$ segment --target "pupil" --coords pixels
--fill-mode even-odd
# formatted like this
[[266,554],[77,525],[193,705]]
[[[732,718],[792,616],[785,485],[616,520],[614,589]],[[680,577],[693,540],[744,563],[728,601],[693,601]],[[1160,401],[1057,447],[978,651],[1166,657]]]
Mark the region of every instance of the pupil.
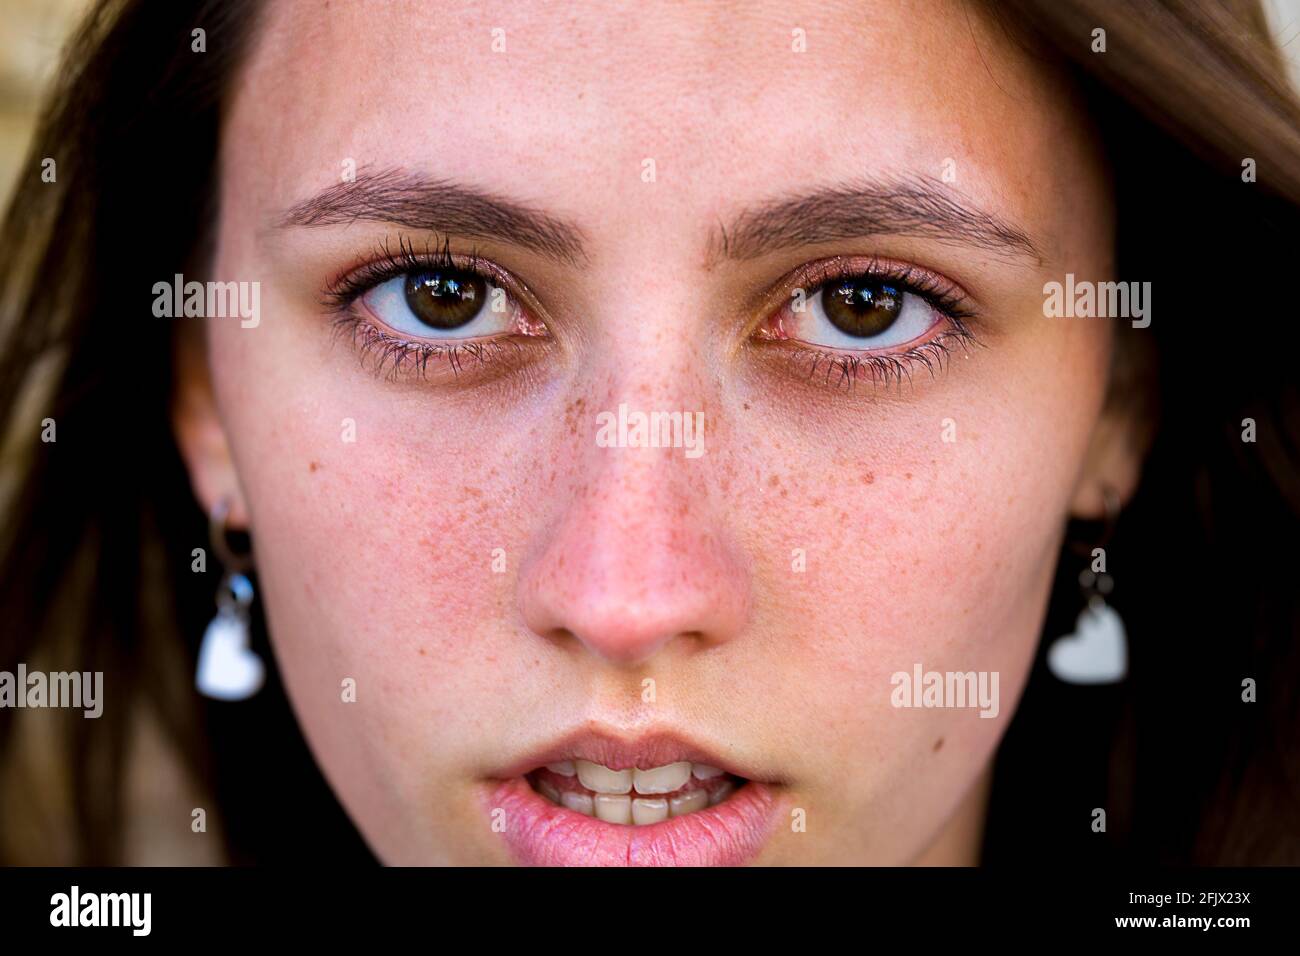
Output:
[[902,308],[903,294],[897,287],[882,281],[848,279],[826,289],[823,294],[824,311],[832,323],[845,334],[857,337],[869,337],[881,334],[897,320]]
[[474,318],[481,309],[486,290],[484,280],[470,273],[453,270],[439,270],[409,274],[405,284],[405,296],[409,307],[421,322],[438,329],[452,329],[466,324]]

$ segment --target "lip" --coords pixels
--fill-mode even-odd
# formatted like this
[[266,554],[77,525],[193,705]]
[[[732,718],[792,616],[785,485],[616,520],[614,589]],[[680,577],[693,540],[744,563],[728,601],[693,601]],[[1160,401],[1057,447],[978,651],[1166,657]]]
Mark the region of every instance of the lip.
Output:
[[[490,813],[504,810],[502,836],[517,863],[536,866],[741,866],[756,858],[773,829],[779,804],[773,784],[757,779],[754,769],[740,766],[670,734],[657,734],[628,741],[609,734],[577,733],[511,764],[492,780],[483,794]],[[565,759],[580,759],[602,764],[613,770],[648,769],[684,760],[716,766],[747,781],[720,804],[654,824],[635,826],[609,823],[554,804],[532,788],[524,776],[542,765]]]

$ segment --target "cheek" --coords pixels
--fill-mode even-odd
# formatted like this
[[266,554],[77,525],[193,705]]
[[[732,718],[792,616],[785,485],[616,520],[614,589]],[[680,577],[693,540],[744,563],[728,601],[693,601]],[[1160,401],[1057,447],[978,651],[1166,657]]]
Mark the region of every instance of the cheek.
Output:
[[[749,536],[775,558],[765,566],[772,613],[784,607],[838,621],[839,646],[871,645],[873,659],[896,648],[903,652],[952,641],[997,646],[1034,618],[1055,564],[1063,524],[1100,399],[1104,354],[1095,342],[1058,342],[1047,340],[1008,348],[977,366],[953,368],[936,387],[869,402],[826,396],[764,422],[750,434],[738,436],[754,461],[769,463],[751,471],[758,523]],[[788,556],[796,549],[806,554],[806,572],[791,574]],[[874,667],[855,654],[855,667]],[[809,643],[825,648],[824,636]]]
[[[845,818],[840,832],[895,843],[888,852],[901,859],[918,850],[925,822],[945,819],[996,745],[1014,711],[1037,645],[1072,493],[1103,392],[1107,337],[1090,332],[1042,330],[980,356],[982,365],[955,369],[939,388],[914,392],[908,401],[855,404],[850,416],[832,410],[842,397],[825,398],[809,410],[796,410],[747,437],[757,456],[773,465],[754,488],[763,525],[752,529],[751,540],[780,543],[765,568],[764,612],[781,625],[789,726],[804,728],[802,744],[832,768],[835,790],[826,794],[825,813],[871,814],[881,825],[864,828]],[[990,693],[996,683],[996,716],[984,717],[975,709],[896,707],[894,675],[918,670],[983,674]],[[828,433],[809,430],[806,417],[813,412],[840,422]],[[806,552],[806,571],[792,574],[790,560],[795,548]]]
[[[463,406],[444,407],[429,393],[401,393],[356,371],[356,359],[340,344],[324,363],[290,330],[268,320],[253,334],[226,327],[212,335],[212,360],[220,405],[251,515],[260,591],[277,657],[293,704],[313,749],[345,802],[369,828],[425,817],[428,811],[411,805],[427,792],[428,777],[464,764],[484,748],[477,726],[485,710],[521,704],[513,689],[526,687],[531,656],[508,650],[514,638],[510,583],[527,534],[518,524],[544,475],[532,434],[538,423],[524,410],[511,416]],[[343,702],[343,681],[355,681],[356,704]],[[402,845],[381,835],[380,845]]]

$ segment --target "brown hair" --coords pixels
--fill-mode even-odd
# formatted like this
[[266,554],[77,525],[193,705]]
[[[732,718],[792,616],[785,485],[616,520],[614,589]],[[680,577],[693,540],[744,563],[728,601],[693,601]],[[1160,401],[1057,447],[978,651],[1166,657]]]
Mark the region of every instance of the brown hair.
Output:
[[[1044,849],[1086,857],[1118,852],[1165,862],[1300,862],[1298,606],[1300,481],[1296,377],[1286,338],[1256,342],[1248,329],[1225,347],[1236,326],[1268,321],[1286,295],[1287,261],[1300,221],[1300,113],[1256,2],[1205,4],[1184,0],[1120,5],[1091,0],[1018,0],[992,9],[1017,38],[1033,34],[1035,52],[1071,60],[1110,148],[1116,172],[1120,277],[1152,281],[1162,304],[1147,338],[1159,351],[1158,401],[1164,412],[1140,489],[1111,543],[1116,604],[1129,626],[1132,678],[1116,690],[1066,688],[1052,682],[1040,659],[999,755],[984,858],[991,863],[1030,859]],[[73,39],[0,235],[0,423],[9,483],[0,533],[0,669],[103,670],[109,699],[100,720],[0,709],[0,862],[114,863],[128,859],[126,772],[142,714],[163,728],[190,775],[217,800],[231,860],[369,858],[302,742],[272,665],[266,690],[249,704],[210,705],[191,690],[198,637],[212,609],[216,570],[191,572],[191,551],[207,545],[207,530],[174,444],[168,413],[173,384],[173,331],[134,325],[157,278],[205,272],[222,101],[257,30],[253,0],[101,0]],[[1070,565],[1063,560],[1047,623],[1049,633],[1067,630],[1079,603]],[[1110,825],[1100,839],[1088,826],[1093,807],[1108,808]],[[1259,703],[1241,703],[1241,680],[1257,680]],[[37,180],[45,157],[57,160],[55,183]],[[54,420],[57,441],[42,442],[39,421]],[[1240,440],[1245,418],[1256,421],[1257,443]],[[176,810],[175,830],[189,832],[189,807]],[[1106,30],[1106,53],[1093,52],[1093,30]],[[205,30],[206,53],[192,51],[194,29]],[[1258,182],[1242,179],[1247,159],[1254,161]],[[260,629],[255,638],[269,664],[272,659]]]

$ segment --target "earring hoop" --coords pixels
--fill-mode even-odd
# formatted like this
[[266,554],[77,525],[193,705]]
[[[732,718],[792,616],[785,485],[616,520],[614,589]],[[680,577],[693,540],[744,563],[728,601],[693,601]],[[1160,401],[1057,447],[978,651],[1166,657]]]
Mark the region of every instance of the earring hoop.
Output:
[[214,505],[209,515],[209,528],[210,546],[224,568],[233,573],[245,573],[252,568],[252,554],[251,550],[242,554],[235,554],[229,543],[227,523],[233,507],[233,496],[227,495],[219,499]]
[[1076,554],[1089,557],[1095,549],[1105,547],[1112,537],[1122,509],[1120,497],[1114,487],[1107,483],[1102,483],[1099,490],[1103,501],[1104,514],[1101,520],[1102,527],[1098,537],[1093,542],[1081,542],[1077,540],[1069,542],[1069,549]]

